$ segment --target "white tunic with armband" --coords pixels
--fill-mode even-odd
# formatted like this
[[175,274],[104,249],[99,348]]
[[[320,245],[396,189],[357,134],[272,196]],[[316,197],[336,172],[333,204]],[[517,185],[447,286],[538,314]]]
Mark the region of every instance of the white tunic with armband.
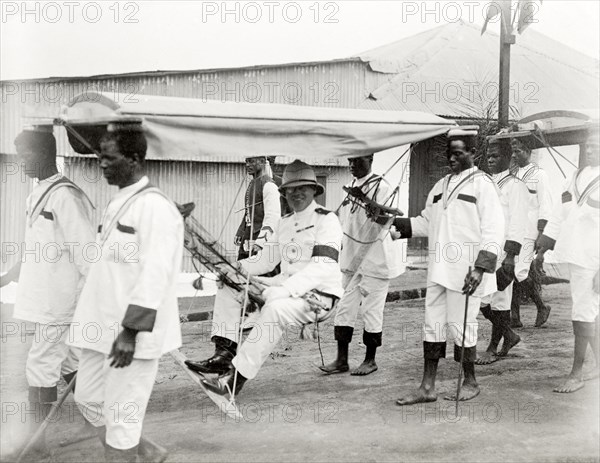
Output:
[[25,229],[25,237],[21,251],[21,266],[14,313],[15,318],[41,324],[63,324],[71,322],[77,302],[89,265],[85,252],[94,242],[94,232],[91,220],[92,203],[82,191],[59,173],[39,182],[27,199],[27,221]]
[[314,200],[305,210],[289,214],[281,218],[273,235],[258,255],[239,261],[250,274],[260,275],[272,270],[277,264],[281,263],[281,275],[277,278],[293,297],[300,297],[309,291],[314,290],[340,298],[343,292],[341,284],[342,279],[338,261],[342,234],[340,223],[336,215],[322,208]]
[[[148,185],[148,177],[143,177],[140,181],[117,192],[105,209],[97,239],[97,252],[79,301],[73,322],[73,336],[72,345],[109,354],[113,343],[123,326],[138,330],[134,359],[157,359],[163,354],[181,346],[181,337],[176,290],[177,276],[180,270],[183,247],[183,220],[175,205],[154,187],[138,193]],[[130,198],[134,198],[127,207],[123,207]]]
[[429,247],[428,280],[453,291],[462,291],[468,268],[479,267],[485,270],[482,281],[474,294],[479,297],[496,292],[495,268],[498,256],[503,248],[505,228],[504,217],[497,189],[492,179],[485,173],[474,167],[455,175],[450,174],[437,182],[428,195],[425,208],[420,216],[408,219],[396,219],[395,224],[402,237],[429,237]]
[[549,178],[546,172],[536,164],[531,163],[526,166],[518,168],[515,173],[517,177],[525,182],[529,191],[529,198],[530,204],[527,235],[526,237],[531,240],[537,239],[539,232],[543,230],[545,225],[552,215],[555,203]]

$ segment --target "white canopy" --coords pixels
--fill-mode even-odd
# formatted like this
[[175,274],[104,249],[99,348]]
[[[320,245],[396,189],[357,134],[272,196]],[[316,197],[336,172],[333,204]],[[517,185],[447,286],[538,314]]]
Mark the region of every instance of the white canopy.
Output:
[[[286,156],[294,158],[325,159],[363,155],[419,141],[447,132],[456,123],[433,115],[419,112],[363,110],[272,104],[225,102],[216,100],[89,92],[76,96],[64,109],[55,123],[65,125],[83,136],[96,149],[99,130],[109,122],[124,120],[142,121],[148,138],[148,159],[174,160],[200,160],[207,157],[221,159],[260,155]],[[76,152],[90,155],[93,151],[75,142],[72,132],[68,137]]]

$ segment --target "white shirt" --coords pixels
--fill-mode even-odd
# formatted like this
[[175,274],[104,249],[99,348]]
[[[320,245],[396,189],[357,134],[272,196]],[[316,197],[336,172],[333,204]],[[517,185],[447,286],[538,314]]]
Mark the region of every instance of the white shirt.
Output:
[[557,241],[554,248],[556,261],[571,263],[587,268],[598,270],[600,266],[599,248],[600,225],[600,192],[598,185],[582,197],[586,188],[599,174],[600,170],[598,166],[592,167],[588,166],[581,171],[577,171],[569,182],[565,185],[565,189],[562,195],[562,202],[556,209],[543,234]]
[[[505,243],[504,250],[507,247],[506,242],[509,242],[508,247],[514,247],[516,243],[522,247],[526,236],[528,232],[529,220],[529,201],[530,201],[528,189],[525,183],[514,175],[513,176],[508,169],[500,173],[492,175],[492,178],[498,187],[500,194],[500,200],[504,214],[505,223]],[[501,265],[500,258],[497,266]]]
[[116,226],[109,228],[122,205],[139,190],[148,185],[148,177],[143,177],[138,183],[119,190],[106,207],[97,239],[97,256],[91,267],[73,319],[71,345],[108,354],[116,337],[122,329],[121,325],[131,305],[157,311],[152,331],[141,331],[137,334],[134,358],[143,359],[153,359],[181,346],[181,337],[176,290],[177,276],[180,271],[183,247],[183,218],[173,203],[158,192],[140,193],[118,219]]
[[549,220],[552,215],[556,202],[553,196],[552,190],[548,176],[544,170],[535,164],[531,163],[526,166],[520,168],[514,173],[517,177],[525,182],[530,194],[530,200],[529,221],[527,238],[535,240],[538,236],[538,220]]
[[[340,210],[339,215],[343,230],[342,251],[340,258],[340,265],[343,272],[354,273],[360,269],[360,273],[368,276],[385,279],[395,278],[406,270],[402,260],[402,241],[393,241],[388,230],[383,239],[378,238],[383,227],[367,217],[365,208],[351,199]],[[390,205],[387,201],[391,191],[389,183],[379,175],[370,173],[362,178],[353,180],[349,187],[360,187],[367,196],[380,204]]]
[[91,211],[93,207],[85,195],[74,187],[63,184],[45,197],[42,201],[43,207],[34,208],[42,196],[54,182],[62,178],[60,173],[38,182],[27,199],[27,222],[24,241],[21,245],[21,266],[13,317],[36,323],[49,324],[54,323],[58,324],[69,323],[73,316],[79,294],[88,271],[89,263],[85,256],[86,249],[94,243],[94,230],[91,220]]
[[[461,291],[469,266],[473,269],[480,252],[485,251],[497,256],[501,253],[504,242],[504,216],[497,189],[491,178],[475,167],[463,171],[457,175],[448,175],[436,183],[428,196],[425,207],[420,216],[410,219],[413,236],[429,237],[429,253],[428,280],[454,291]],[[485,272],[480,285],[475,292],[475,296],[483,296],[497,292],[496,281],[494,273],[495,267]]]
[[339,297],[343,294],[341,270],[339,264],[339,251],[341,247],[342,231],[338,218],[334,213],[324,210],[314,200],[304,211],[289,214],[281,218],[277,225],[271,241],[269,241],[258,255],[240,261],[245,270],[254,275],[261,275],[273,269],[277,264],[281,263],[281,279],[286,279],[281,283],[293,297],[300,297],[312,290],[316,290]]

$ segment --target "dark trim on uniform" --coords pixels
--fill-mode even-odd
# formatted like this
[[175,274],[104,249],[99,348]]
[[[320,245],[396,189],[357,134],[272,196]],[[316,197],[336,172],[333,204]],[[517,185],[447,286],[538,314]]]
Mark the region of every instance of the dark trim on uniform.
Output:
[[40,387],[30,386],[28,392],[28,398],[29,402],[34,403],[51,403],[57,401],[58,396],[57,393],[57,386],[47,387]]
[[122,322],[122,326],[128,328],[138,331],[145,331],[152,332],[156,320],[157,310],[140,306],[131,303],[127,308],[126,314]]
[[130,226],[124,225],[119,222],[117,222],[117,227],[116,225],[117,230],[123,233],[131,234],[135,234],[136,233],[135,228]]
[[537,227],[538,231],[543,232],[548,222],[548,220],[543,219],[539,219],[537,223]]
[[521,249],[522,245],[519,243],[515,241],[511,240],[506,240],[504,248],[504,251],[509,254],[515,255],[515,256],[520,254]]
[[328,210],[323,208],[316,208],[315,210],[318,214],[325,215],[329,214],[331,211]]
[[572,196],[571,192],[567,191],[566,191],[562,193],[561,198],[562,203],[564,203],[572,201]]
[[334,326],[334,340],[339,341],[350,343],[353,335],[354,328],[350,326]]
[[410,218],[396,218],[393,223],[394,227],[401,233],[401,238],[412,238],[412,227]]
[[97,229],[97,233],[101,233],[102,231],[102,224],[100,224]]
[[54,219],[53,213],[49,211],[43,210],[40,213],[40,215],[46,219],[53,221]]
[[271,231],[269,232],[274,233],[273,229],[269,226],[263,226],[261,229],[261,231]]
[[434,194],[433,200],[433,204],[437,203],[442,197],[442,193],[439,194],[435,195]]
[[539,245],[543,248],[551,250],[553,250],[555,246],[556,242],[557,241],[553,239],[543,234],[542,234],[539,239]]
[[475,204],[477,203],[477,198],[473,196],[464,194],[458,194],[457,199],[458,199]]
[[338,262],[339,256],[339,251],[332,246],[324,245],[316,245],[313,247],[312,256],[310,257],[326,257]]
[[438,360],[445,357],[446,353],[446,342],[433,342],[423,341],[424,360]]
[[497,260],[497,255],[491,252],[483,250],[480,250],[478,254],[477,258],[474,264],[474,267],[483,269],[487,273],[494,273],[495,271]]
[[[464,347],[464,354],[463,363],[474,363],[477,357],[476,346],[470,347]],[[461,354],[461,346],[454,344],[454,359],[456,362],[460,362]]]
[[363,342],[366,347],[380,347],[382,344],[382,332],[372,333],[373,332],[368,332],[365,330],[363,330]]
[[572,321],[573,329],[575,336],[590,337],[594,337],[596,333],[596,323],[592,322]]

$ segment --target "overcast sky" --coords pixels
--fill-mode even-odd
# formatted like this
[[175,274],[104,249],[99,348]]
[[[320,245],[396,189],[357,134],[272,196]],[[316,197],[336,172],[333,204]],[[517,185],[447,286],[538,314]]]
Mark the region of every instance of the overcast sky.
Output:
[[[195,69],[323,60],[347,57],[455,20],[460,16],[463,20],[481,25],[488,2],[418,1],[337,1],[333,2],[299,1],[214,2],[180,1],[89,2],[85,1],[27,2],[25,9],[22,1],[2,1],[0,79],[41,78],[55,76],[70,76],[160,70]],[[584,1],[544,0],[537,13],[532,28],[597,59],[599,55],[599,3],[595,0]],[[497,32],[500,26],[496,23],[489,28]]]

